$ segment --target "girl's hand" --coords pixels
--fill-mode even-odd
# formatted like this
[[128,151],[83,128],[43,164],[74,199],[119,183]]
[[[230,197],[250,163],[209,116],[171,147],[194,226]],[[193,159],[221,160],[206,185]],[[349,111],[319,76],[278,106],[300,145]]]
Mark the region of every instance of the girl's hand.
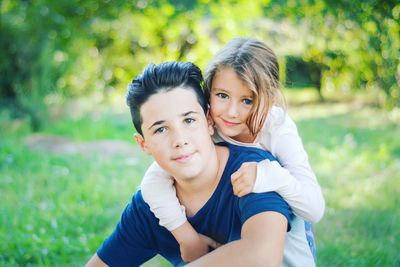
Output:
[[185,244],[180,244],[180,250],[182,259],[186,262],[190,262],[195,260],[201,257],[209,252],[211,247],[211,249],[215,249],[221,245],[212,239],[204,235],[200,234],[198,234],[197,238],[192,239],[191,243]]
[[236,172],[231,175],[231,182],[233,187],[233,191],[236,196],[241,197],[246,195],[252,192],[256,180],[257,172],[257,163],[255,162],[244,162],[241,166]]

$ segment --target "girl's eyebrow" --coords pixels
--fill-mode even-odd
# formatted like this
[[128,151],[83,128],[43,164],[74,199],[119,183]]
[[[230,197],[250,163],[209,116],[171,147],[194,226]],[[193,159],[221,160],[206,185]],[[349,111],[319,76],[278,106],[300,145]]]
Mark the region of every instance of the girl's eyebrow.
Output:
[[[227,90],[217,87],[212,87],[212,90],[216,90],[226,93],[230,94],[228,93],[231,93]],[[254,96],[252,95],[244,95],[241,97],[250,98],[254,98]]]
[[218,90],[226,92],[228,92],[228,91],[222,88],[216,87],[212,87],[212,90]]

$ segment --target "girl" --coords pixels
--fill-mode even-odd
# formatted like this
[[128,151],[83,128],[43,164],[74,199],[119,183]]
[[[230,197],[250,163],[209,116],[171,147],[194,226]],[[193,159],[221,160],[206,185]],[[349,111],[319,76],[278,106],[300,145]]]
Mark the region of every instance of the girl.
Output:
[[[276,56],[272,50],[262,42],[252,39],[238,38],[231,41],[215,56],[206,69],[205,74],[205,92],[210,104],[209,114],[216,128],[215,141],[224,141],[243,146],[255,146],[270,151],[280,162],[266,160],[259,163],[251,162],[246,163],[231,177],[234,194],[240,197],[252,192],[261,192],[276,191],[286,200],[297,216],[313,223],[317,222],[322,218],[325,204],[320,187],[308,161],[308,156],[304,149],[295,124],[285,111],[285,107],[279,81],[279,68]],[[172,179],[158,166],[154,162],[146,173],[141,185],[143,197],[159,220],[161,225],[167,228],[174,236],[180,245],[183,260],[189,262],[209,252],[208,246],[216,246],[213,241],[197,233],[187,221],[184,208],[179,203],[176,197]],[[290,233],[298,231],[307,234],[304,221],[296,219],[291,222],[293,228],[286,238],[291,238]],[[313,253],[313,243],[309,241]]]

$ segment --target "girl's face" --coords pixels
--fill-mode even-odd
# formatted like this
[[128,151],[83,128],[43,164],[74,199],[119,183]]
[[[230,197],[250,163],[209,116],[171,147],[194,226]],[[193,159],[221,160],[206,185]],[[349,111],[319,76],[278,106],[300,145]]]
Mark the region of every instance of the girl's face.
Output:
[[232,68],[225,68],[218,71],[215,76],[211,85],[210,102],[210,114],[215,123],[216,127],[226,136],[242,142],[248,142],[253,137],[250,132],[246,122],[253,105],[253,93],[238,76]]

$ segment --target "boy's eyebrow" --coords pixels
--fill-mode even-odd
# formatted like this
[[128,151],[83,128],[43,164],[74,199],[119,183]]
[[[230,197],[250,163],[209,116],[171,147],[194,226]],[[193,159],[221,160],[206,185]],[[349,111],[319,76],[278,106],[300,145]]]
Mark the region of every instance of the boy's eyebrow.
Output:
[[[163,124],[167,121],[165,120],[160,120],[155,122],[149,127],[147,128],[150,129],[155,126]],[[185,117],[191,114],[198,114],[198,112],[194,111],[187,111],[189,112],[182,113],[181,116],[184,117]]]
[[165,123],[165,120],[160,120],[155,122],[149,127],[147,128],[150,129],[155,126],[160,125]]
[[194,111],[190,111],[186,112],[180,115],[184,117],[189,115],[192,114],[198,114],[198,112]]

